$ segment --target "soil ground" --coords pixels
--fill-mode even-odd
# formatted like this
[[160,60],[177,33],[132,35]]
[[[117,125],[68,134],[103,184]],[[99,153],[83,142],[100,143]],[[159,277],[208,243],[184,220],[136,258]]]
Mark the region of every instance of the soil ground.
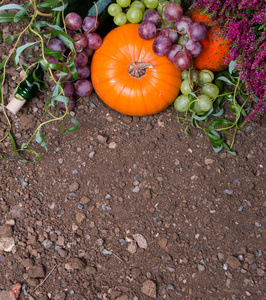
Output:
[[[81,128],[75,132],[63,134],[60,122],[50,123],[44,129],[48,151],[44,152],[34,141],[33,145],[43,157],[40,162],[23,164],[16,161],[0,161],[0,240],[11,243],[10,247],[0,248],[0,291],[10,290],[15,283],[20,283],[22,288],[18,299],[62,300],[67,299],[116,299],[120,300],[179,299],[265,299],[265,206],[265,173],[266,125],[265,118],[253,126],[247,126],[239,130],[234,149],[237,153],[235,157],[223,151],[217,154],[212,149],[206,136],[194,129],[190,136],[185,135],[183,128],[173,116],[175,112],[173,106],[158,114],[141,118],[124,116],[108,107],[95,95],[79,99],[73,115],[81,124]],[[12,130],[18,145],[28,140],[36,127],[47,118],[43,114],[46,95],[40,93],[15,116],[11,116]],[[7,70],[5,98],[6,103],[19,80],[20,75],[11,64]],[[0,150],[5,157],[14,157],[10,140],[6,139],[2,144]],[[19,23],[9,26],[1,25],[1,30],[6,36],[19,30]],[[12,46],[1,44],[1,61],[8,53]],[[1,138],[5,131],[5,118],[1,114]]]

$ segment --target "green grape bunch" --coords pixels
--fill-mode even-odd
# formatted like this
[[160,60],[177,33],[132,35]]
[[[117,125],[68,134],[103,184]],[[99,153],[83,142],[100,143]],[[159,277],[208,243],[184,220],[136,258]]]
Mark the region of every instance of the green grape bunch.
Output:
[[108,12],[113,18],[114,23],[118,26],[121,26],[127,23],[140,23],[143,19],[144,14],[146,10],[152,9],[156,9],[159,5],[159,0],[137,0],[133,1],[129,0],[116,0],[116,2],[109,5],[108,10]]

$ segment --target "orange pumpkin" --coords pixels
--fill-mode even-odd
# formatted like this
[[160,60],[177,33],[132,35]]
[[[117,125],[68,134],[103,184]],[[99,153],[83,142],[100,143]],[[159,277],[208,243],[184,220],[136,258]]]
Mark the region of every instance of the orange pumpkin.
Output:
[[[225,59],[228,54],[230,42],[229,40],[223,40],[222,35],[221,28],[217,25],[212,25],[209,29],[207,36],[204,40],[200,41],[203,48],[201,54],[194,59],[194,64],[195,68],[199,70],[206,69],[210,70],[214,72],[218,72],[226,69],[228,66],[224,64]],[[201,15],[202,10],[198,8],[194,8],[186,14],[191,17],[194,22],[198,21],[207,23],[208,24],[212,23],[212,20],[205,14]]]
[[144,40],[139,37],[138,32],[138,24],[126,24],[111,30],[104,39],[101,47],[93,55],[91,66],[91,77],[94,88],[98,96],[109,106],[120,113],[133,116],[143,116],[157,113],[168,107],[178,96],[181,83],[181,72],[165,57],[160,57],[154,54],[152,50],[153,40]]

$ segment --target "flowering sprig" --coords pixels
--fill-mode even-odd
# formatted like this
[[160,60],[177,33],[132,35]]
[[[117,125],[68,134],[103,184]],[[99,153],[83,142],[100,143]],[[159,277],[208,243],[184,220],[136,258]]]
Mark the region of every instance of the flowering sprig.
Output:
[[223,25],[223,33],[226,38],[231,41],[228,55],[225,62],[228,63],[232,60],[236,62],[235,67],[239,72],[239,77],[244,84],[249,98],[249,102],[253,104],[253,108],[247,117],[245,121],[249,121],[254,122],[258,120],[260,116],[264,114],[266,110],[266,70],[265,66],[266,56],[266,9],[264,1],[258,0],[222,0],[218,1],[214,0],[198,0],[195,6],[204,8],[204,12],[208,13],[214,23]]

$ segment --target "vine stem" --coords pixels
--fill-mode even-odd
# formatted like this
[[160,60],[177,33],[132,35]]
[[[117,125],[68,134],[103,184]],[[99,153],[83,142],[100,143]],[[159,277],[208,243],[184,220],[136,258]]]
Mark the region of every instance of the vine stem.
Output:
[[[6,66],[10,59],[10,58],[14,53],[18,43],[22,36],[30,26],[35,18],[37,16],[34,14],[31,19],[31,20],[27,26],[21,31],[16,40],[16,42],[14,46],[7,57],[3,66],[3,75],[1,83],[1,86],[3,86],[5,81],[6,73]],[[3,89],[1,89],[1,102],[3,110],[3,112],[8,123],[9,128],[7,133],[6,134],[0,141],[1,142],[6,139],[11,131],[12,126],[10,121],[7,115],[5,108],[3,94]]]

